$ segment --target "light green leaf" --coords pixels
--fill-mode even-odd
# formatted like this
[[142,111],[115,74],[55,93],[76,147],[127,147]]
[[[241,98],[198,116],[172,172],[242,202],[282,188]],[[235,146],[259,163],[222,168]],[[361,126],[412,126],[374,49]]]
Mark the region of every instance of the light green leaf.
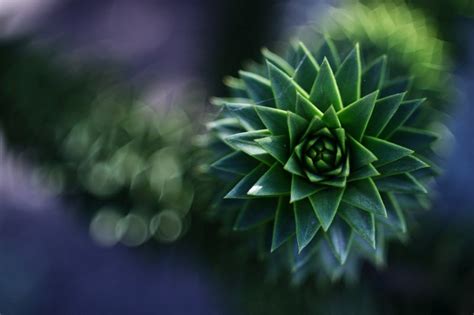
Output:
[[325,187],[321,187],[321,186],[311,182],[305,178],[302,177],[297,175],[292,175],[291,193],[291,197],[290,202],[292,203],[299,200],[306,198],[311,195],[318,191],[322,190]]
[[309,244],[316,234],[320,227],[320,224],[318,220],[311,204],[308,199],[306,199],[293,203],[296,222],[296,235],[298,246],[298,251],[299,253]]
[[311,203],[321,225],[324,231],[327,231],[331,225],[337,212],[339,205],[341,201],[344,190],[343,188],[328,188],[321,191],[319,191],[309,197]]
[[253,199],[246,201],[245,205],[239,214],[234,225],[234,230],[247,230],[255,227],[270,221],[274,218],[275,214],[275,210],[277,207],[277,199],[273,198],[262,198],[258,199]]
[[345,223],[340,219],[336,218],[331,226],[329,230],[325,235],[330,247],[339,263],[342,265],[345,263],[351,247],[353,238],[352,229]]
[[251,157],[244,153],[237,151],[238,152],[233,152],[227,155],[215,162],[211,165],[213,168],[231,173],[242,175],[246,175],[247,174],[257,167],[258,164],[260,164],[257,160]]
[[259,105],[272,107],[276,107],[274,99],[270,81],[267,79],[257,74],[251,72],[243,71],[239,71],[239,74],[243,81],[245,85],[247,91],[249,95],[255,103],[255,104]]
[[399,107],[397,111],[390,120],[381,133],[379,137],[385,138],[389,138],[399,127],[403,126],[408,119],[419,107],[426,99],[416,99],[418,100],[413,100],[402,102]]
[[360,98],[361,86],[361,62],[360,55],[359,46],[357,43],[354,48],[348,55],[339,68],[336,74],[336,78],[337,84],[339,88],[340,93],[343,104],[350,104],[354,102]]
[[310,91],[319,70],[319,66],[313,55],[311,53],[301,41],[298,44],[297,52],[299,59],[297,64],[295,68],[295,73],[293,78],[305,91]]
[[347,185],[343,198],[344,202],[377,215],[381,215],[386,217],[386,210],[382,200],[379,192],[372,179],[366,177],[366,179],[355,181]]
[[253,196],[276,196],[290,194],[291,188],[291,176],[283,168],[279,163],[275,163],[248,191],[247,194]]
[[294,213],[289,205],[288,199],[284,197],[280,197],[279,200],[275,218],[273,231],[271,251],[272,252],[274,251],[284,243],[294,234],[296,229],[295,222],[295,218]]
[[372,64],[368,66],[364,73],[362,77],[362,95],[366,95],[373,92],[381,89],[385,78],[387,61],[387,57],[384,55],[375,60]]
[[224,199],[242,199],[251,198],[251,196],[247,195],[248,190],[256,183],[267,170],[268,168],[262,164],[260,164],[251,172],[244,177],[236,184],[232,190],[228,192]]
[[375,219],[373,214],[366,212],[354,207],[351,205],[343,202],[340,207],[339,214],[344,221],[357,233],[365,240],[368,242],[371,247],[375,249]]
[[335,77],[327,59],[324,59],[317,77],[311,90],[310,97],[310,101],[317,106],[320,111],[325,112],[332,104],[336,110],[340,110],[342,107],[342,101],[336,81]]
[[380,167],[377,167],[377,170],[381,173],[381,177],[390,176],[408,172],[410,172],[424,168],[429,167],[429,165],[412,155],[410,155],[388,164],[386,164]]
[[348,106],[338,112],[338,116],[341,123],[346,132],[359,141],[361,140],[370,119],[377,98],[378,92],[374,92],[360,99]]
[[365,133],[366,135],[375,136],[379,136],[382,131],[386,126],[395,113],[398,109],[406,93],[400,93],[383,98],[376,101],[374,109],[370,120]]
[[411,154],[415,152],[411,150],[388,141],[372,137],[366,136],[364,138],[363,145],[371,151],[377,157],[377,161],[373,162],[374,166],[378,167],[398,160]]
[[289,157],[289,149],[288,145],[289,139],[285,136],[273,136],[269,137],[262,138],[255,140],[261,147],[278,161],[282,164],[286,163]]

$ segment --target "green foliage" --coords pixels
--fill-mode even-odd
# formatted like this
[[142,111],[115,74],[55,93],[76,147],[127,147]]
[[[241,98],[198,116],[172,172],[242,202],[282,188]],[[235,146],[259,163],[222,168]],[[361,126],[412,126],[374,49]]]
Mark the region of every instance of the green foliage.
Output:
[[229,79],[231,92],[236,98],[213,100],[220,109],[219,117],[209,125],[219,140],[216,144],[220,157],[213,165],[217,171],[224,171],[223,179],[230,186],[225,199],[236,199],[234,204],[223,203],[217,207],[219,215],[228,218],[229,214],[236,213],[235,230],[248,230],[249,239],[260,238],[261,254],[269,257],[268,265],[293,271],[293,281],[299,282],[308,274],[317,273],[336,279],[343,275],[354,276],[361,257],[380,265],[384,263],[386,243],[392,238],[406,239],[406,221],[410,216],[410,210],[422,208],[428,190],[427,186],[436,174],[431,167],[434,154],[429,148],[438,137],[411,118],[420,115],[422,99],[412,99],[406,86],[394,84],[404,78],[393,78],[389,72],[391,59],[383,55],[370,60],[361,52],[366,51],[356,44],[349,50],[327,38],[316,45],[319,49],[309,49],[302,41],[290,47],[286,60],[264,49],[265,64],[255,72],[240,72],[240,78]]
[[7,83],[0,93],[0,118],[2,129],[8,142],[14,149],[25,153],[41,170],[42,177],[54,182],[58,192],[81,201],[81,210],[91,216],[91,235],[104,245],[111,245],[119,241],[131,246],[139,245],[153,237],[160,241],[169,242],[181,237],[188,227],[190,218],[189,213],[193,205],[206,198],[205,188],[201,191],[200,153],[192,139],[195,132],[194,125],[183,108],[171,107],[154,108],[142,103],[131,89],[120,84],[109,74],[85,67],[79,71],[66,70],[54,60],[58,57],[34,52],[26,48],[25,42],[7,42],[0,46],[0,79]]

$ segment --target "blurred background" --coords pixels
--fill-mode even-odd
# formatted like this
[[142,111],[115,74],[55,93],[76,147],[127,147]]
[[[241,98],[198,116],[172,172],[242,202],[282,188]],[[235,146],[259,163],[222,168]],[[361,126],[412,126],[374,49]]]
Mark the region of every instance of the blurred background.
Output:
[[[302,302],[315,300],[311,314],[441,314],[472,314],[474,310],[474,253],[472,249],[474,220],[474,106],[470,103],[474,96],[474,5],[471,0],[443,1],[409,0],[409,5],[420,10],[433,21],[442,40],[446,41],[453,60],[456,100],[449,122],[455,141],[438,186],[432,211],[423,216],[408,243],[390,246],[387,269],[378,272],[367,266],[362,276],[362,288],[337,288],[304,294],[284,283],[265,286],[258,266],[239,271],[239,266],[222,267],[224,259],[216,259],[225,244],[203,247],[192,232],[173,244],[123,243],[112,247],[103,247],[115,242],[103,235],[97,236],[89,222],[94,213],[80,216],[81,208],[96,207],[89,199],[79,202],[74,193],[65,197],[57,194],[63,181],[42,175],[35,158],[51,161],[59,157],[30,151],[29,147],[40,142],[40,134],[60,115],[50,104],[53,99],[63,99],[65,95],[50,96],[45,88],[53,90],[69,78],[69,70],[86,69],[95,76],[113,73],[113,84],[138,90],[141,98],[154,107],[180,106],[176,98],[185,99],[196,113],[209,113],[208,96],[225,94],[222,82],[223,76],[236,74],[245,61],[257,58],[262,46],[274,46],[296,27],[325,14],[328,5],[337,5],[343,2],[308,0],[243,0],[237,1],[181,0],[0,0],[0,90],[16,83],[25,95],[34,95],[34,101],[22,114],[31,117],[23,121],[15,110],[7,110],[6,96],[0,91],[0,129],[6,128],[0,144],[0,314],[272,314],[303,313]],[[25,79],[31,69],[39,69],[38,60],[44,63],[44,69],[55,73],[54,80],[29,91]],[[24,140],[35,117],[50,117],[37,126],[30,140]],[[95,81],[87,76],[70,87],[86,88]],[[200,240],[214,241],[218,232],[201,231]],[[188,124],[199,124],[200,115],[190,117]],[[17,56],[22,56],[21,69],[15,62]],[[37,80],[54,78],[49,72]],[[365,294],[363,299],[355,298],[355,292]]]

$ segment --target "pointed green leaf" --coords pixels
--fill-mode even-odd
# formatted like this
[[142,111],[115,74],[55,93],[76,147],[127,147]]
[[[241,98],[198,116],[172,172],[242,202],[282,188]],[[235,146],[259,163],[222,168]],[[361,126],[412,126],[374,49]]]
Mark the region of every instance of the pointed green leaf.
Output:
[[297,86],[297,83],[292,80],[288,75],[271,63],[267,63],[272,88],[277,108],[285,110],[295,111],[296,99],[297,91],[301,93],[306,94],[301,87]]
[[372,164],[369,164],[365,166],[358,169],[353,172],[351,172],[348,178],[348,182],[350,182],[358,180],[376,176],[380,174]]
[[410,90],[410,89],[412,82],[412,78],[399,78],[397,79],[391,80],[390,82],[386,83],[381,92],[381,97],[385,97],[391,95],[405,92]]
[[341,201],[344,190],[343,188],[328,188],[321,191],[319,191],[309,197],[311,203],[321,225],[324,231],[327,231],[331,225],[337,212],[339,205]]
[[264,150],[272,156],[278,161],[282,164],[286,163],[289,157],[288,137],[284,136],[272,136],[268,137],[262,138],[255,140]]
[[294,75],[294,70],[283,58],[267,49],[268,48],[262,48],[262,53],[267,61],[271,63],[288,76],[291,77]]
[[327,58],[330,64],[336,68],[339,67],[340,63],[341,63],[338,51],[337,50],[335,45],[329,36],[324,36],[324,41],[322,46],[317,50],[316,55],[316,60],[321,61],[325,58]]
[[293,78],[305,91],[310,91],[319,70],[319,66],[317,62],[314,57],[302,42],[298,42],[298,54],[300,57],[296,66],[295,71]]
[[292,203],[299,200],[306,198],[318,191],[322,190],[325,186],[318,185],[307,180],[307,179],[297,175],[292,175],[291,193],[291,197],[290,202]]
[[324,112],[328,109],[330,105],[334,106],[336,110],[340,110],[342,107],[342,101],[336,81],[335,77],[327,59],[324,59],[317,77],[311,90],[310,97],[310,101],[318,107],[320,111]]
[[332,129],[341,128],[341,122],[340,122],[335,110],[333,106],[330,106],[325,112],[322,118],[321,119],[326,125],[327,127]]
[[276,106],[274,99],[270,81],[267,79],[257,74],[251,72],[243,71],[239,71],[239,74],[243,81],[245,85],[247,91],[252,100],[258,105],[273,107],[277,107]]
[[426,188],[417,180],[411,175],[407,173],[391,176],[375,179],[374,181],[377,187],[380,191],[389,192],[412,193],[427,193]]
[[420,151],[430,146],[434,141],[438,139],[438,135],[430,131],[406,127],[401,127],[390,137],[390,141],[415,151],[416,152]]
[[361,82],[361,63],[359,47],[357,43],[354,48],[348,55],[339,68],[336,74],[336,79],[339,89],[341,97],[343,104],[350,104],[354,102],[360,98]]
[[241,152],[237,151],[238,152],[233,152],[225,156],[212,164],[211,166],[216,169],[236,174],[243,175],[247,174],[257,167],[258,164],[260,164],[257,160]]
[[383,83],[385,79],[386,68],[387,62],[387,57],[384,55],[375,60],[373,64],[367,67],[362,77],[362,95],[366,95],[382,88]]
[[410,172],[424,168],[429,167],[429,165],[412,155],[410,155],[388,164],[386,164],[380,167],[377,167],[377,169],[380,173],[382,177],[395,175],[403,173]]
[[253,105],[248,104],[236,103],[226,103],[225,106],[226,110],[239,120],[243,127],[248,130],[258,130],[265,129],[264,125],[261,121],[255,110]]
[[379,136],[383,129],[386,127],[390,120],[398,109],[406,93],[402,93],[393,95],[377,100],[370,120],[366,130],[366,135],[375,136]]
[[330,246],[330,247],[339,263],[342,265],[345,263],[350,250],[353,238],[352,229],[345,223],[340,219],[336,218],[331,226],[329,230],[325,235]]
[[375,219],[373,214],[363,211],[348,204],[343,202],[340,207],[339,214],[344,221],[357,233],[365,240],[375,249]]
[[225,137],[224,140],[228,145],[236,150],[239,150],[267,164],[272,163],[273,159],[259,144],[255,142],[255,140],[269,135],[269,132],[265,130],[258,131],[252,131],[234,134],[230,136]]
[[349,154],[350,162],[351,172],[357,170],[362,167],[366,166],[373,162],[377,160],[377,157],[369,150],[356,140],[350,136],[348,137],[350,156]]
[[288,135],[287,112],[283,110],[272,108],[260,106],[255,106],[256,111],[262,122],[273,135]]
[[374,92],[360,99],[348,106],[338,112],[338,116],[341,123],[346,132],[356,139],[356,140],[360,141],[364,133],[371,116],[377,97],[378,92]]
[[287,194],[289,194],[291,189],[291,176],[283,168],[279,163],[275,163],[266,173],[262,175],[260,179],[248,190],[247,194],[253,196],[277,196]]
[[371,151],[377,157],[377,161],[373,163],[376,167],[380,166],[396,161],[413,153],[413,151],[404,147],[398,145],[385,140],[367,136],[364,137],[363,145]]
[[386,217],[386,212],[385,207],[382,200],[379,192],[372,179],[366,177],[366,179],[355,181],[347,185],[343,198],[344,202],[354,206],[372,213]]
[[316,216],[312,206],[308,199],[303,200],[293,203],[296,222],[296,235],[298,246],[298,252],[300,252],[309,244],[316,234],[320,227],[320,224]]
[[230,76],[226,76],[223,81],[224,84],[228,87],[230,91],[230,95],[234,98],[244,98],[244,99],[248,98],[248,93],[247,93],[245,85],[243,81],[237,78]]
[[388,215],[386,219],[382,220],[385,223],[399,231],[406,234],[407,229],[405,217],[401,208],[399,204],[393,194],[382,194],[383,201],[387,208]]
[[310,121],[316,116],[321,118],[323,114],[310,100],[303,96],[299,93],[297,93],[296,112],[296,113],[309,121]]
[[287,111],[287,119],[288,131],[290,143],[290,147],[293,148],[309,126],[309,122],[300,116],[291,112]]
[[234,230],[247,230],[272,220],[275,215],[275,210],[277,207],[277,199],[273,198],[261,198],[257,199],[253,199],[246,201],[245,205],[239,214],[234,225]]
[[267,167],[261,164],[254,169],[254,170],[244,177],[236,184],[232,190],[228,192],[224,198],[229,199],[246,199],[252,197],[247,194],[248,191],[261,177],[267,171]]
[[426,99],[416,99],[418,100],[413,100],[402,102],[396,112],[380,134],[380,137],[385,138],[389,138],[399,127],[403,126],[408,119],[425,100]]
[[273,252],[284,243],[294,234],[296,229],[295,222],[295,218],[294,213],[289,205],[288,199],[284,197],[280,197],[279,200],[274,223],[271,252]]

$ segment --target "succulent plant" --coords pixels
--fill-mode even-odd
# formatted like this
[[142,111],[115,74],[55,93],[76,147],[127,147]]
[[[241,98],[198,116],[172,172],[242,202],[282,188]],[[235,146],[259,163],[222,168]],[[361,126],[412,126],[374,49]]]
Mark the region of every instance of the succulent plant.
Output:
[[399,83],[401,78],[392,78],[387,70],[390,60],[384,55],[374,59],[365,59],[357,43],[348,51],[340,50],[328,36],[316,50],[310,50],[301,40],[291,47],[285,59],[267,50],[263,50],[265,66],[253,66],[252,71],[239,71],[239,78],[228,78],[226,82],[231,90],[232,98],[217,98],[213,102],[222,108],[218,118],[209,125],[219,139],[221,157],[212,164],[215,169],[224,173],[223,177],[229,188],[224,198],[236,200],[227,207],[224,202],[217,207],[221,215],[228,216],[234,208],[237,213],[234,224],[236,230],[254,229],[253,244],[258,236],[266,251],[274,252],[268,262],[271,268],[278,266],[294,270],[296,282],[309,273],[322,271],[332,278],[351,273],[362,257],[368,257],[381,265],[387,240],[395,236],[401,238],[406,236],[406,217],[410,217],[409,210],[426,206],[427,185],[436,173],[430,147],[439,137],[427,128],[409,122],[411,117],[418,115],[424,99],[410,99],[406,86]]

